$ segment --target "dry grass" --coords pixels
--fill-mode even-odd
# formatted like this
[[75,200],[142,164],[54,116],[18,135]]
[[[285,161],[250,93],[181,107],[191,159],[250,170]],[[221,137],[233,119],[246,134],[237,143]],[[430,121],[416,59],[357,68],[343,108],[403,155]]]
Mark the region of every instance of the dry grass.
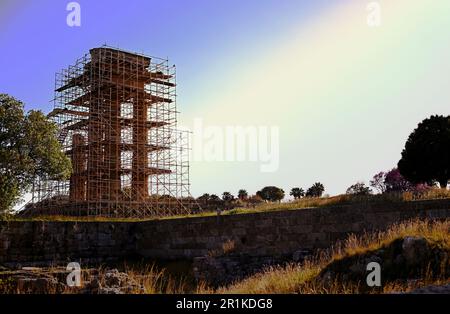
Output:
[[397,193],[392,193],[371,195],[361,196],[344,194],[330,197],[312,198],[304,198],[288,202],[280,203],[275,202],[271,203],[263,203],[253,208],[241,207],[225,212],[224,215],[235,214],[255,213],[260,212],[282,210],[291,210],[322,207],[332,206],[347,205],[358,203],[363,205],[365,203],[382,203],[403,202],[417,200],[422,200],[443,199],[450,198],[450,190],[446,189],[433,188],[425,191],[419,194],[415,194],[411,192]]
[[352,234],[344,241],[338,244],[332,248],[332,258],[335,259],[342,258],[351,255],[364,253],[368,251],[375,250],[397,239],[412,236],[423,237],[430,241],[437,243],[446,248],[450,248],[450,220],[439,221],[420,220],[416,219],[393,225],[385,231],[373,233],[368,233],[358,236]]
[[[148,265],[135,265],[129,266],[126,263],[121,271],[127,274],[129,280],[128,284],[133,284],[134,289],[126,292],[133,294],[179,294],[196,292],[196,288],[189,284],[185,278],[178,278],[167,273],[166,270],[158,267],[154,264]],[[64,283],[63,291],[55,291],[56,287],[51,287],[44,293],[51,294],[61,293],[66,294],[78,294],[96,277],[101,287],[108,287],[105,280],[107,272],[112,269],[104,266],[99,266],[93,274],[92,269],[82,270],[81,277],[82,287],[69,287]],[[30,291],[21,291],[12,277],[7,277],[0,280],[0,294],[23,294],[30,293]],[[65,270],[65,268],[53,266],[45,269],[31,270],[30,278],[34,272],[37,277],[55,278],[57,273]],[[94,290],[90,293],[97,293]]]
[[[230,215],[255,213],[271,211],[294,210],[309,208],[314,208],[332,206],[346,205],[358,203],[364,206],[365,203],[383,203],[388,204],[394,202],[401,202],[417,200],[422,200],[443,199],[450,198],[450,190],[446,189],[433,188],[417,194],[411,192],[384,194],[361,196],[349,195],[345,194],[330,197],[310,198],[304,198],[294,201],[278,203],[274,202],[262,203],[253,208],[241,207],[222,212],[222,215]],[[30,218],[23,218],[15,216],[0,216],[0,220],[27,221],[60,221],[64,222],[69,221],[92,222],[131,222],[155,220],[178,219],[215,216],[217,215],[216,211],[207,211],[195,214],[145,218],[116,218],[112,217],[90,216],[85,217],[49,215]]]
[[[128,274],[129,278],[144,288],[131,293],[159,294],[202,293],[221,293],[225,294],[234,293],[262,294],[266,293],[287,294],[293,293],[312,294],[332,293],[336,294],[361,293],[363,290],[359,283],[351,282],[334,281],[325,285],[321,280],[317,280],[319,274],[329,264],[344,258],[373,251],[389,244],[398,239],[408,236],[424,237],[429,241],[445,249],[450,249],[450,220],[436,221],[420,220],[416,219],[394,225],[382,232],[368,233],[359,236],[351,235],[346,239],[328,250],[323,251],[313,258],[301,264],[292,264],[282,267],[271,267],[251,277],[228,286],[214,290],[210,288],[202,281],[193,287],[185,278],[177,278],[169,274],[165,270],[154,265],[123,265],[123,271]],[[412,281],[400,281],[387,282],[381,289],[369,291],[369,293],[380,293],[405,292],[428,285],[440,285],[450,283],[450,278],[436,278],[428,269],[422,277]],[[224,253],[234,250],[234,243],[226,242],[221,249]],[[0,291],[7,289],[12,284],[6,280],[0,283]],[[107,269],[99,267],[99,278],[103,278]],[[86,282],[90,279],[85,275],[82,281]],[[69,290],[65,293],[75,293]],[[12,293],[20,293],[19,290]]]
[[128,275],[130,279],[134,281],[144,288],[143,291],[133,291],[133,293],[156,294],[178,294],[185,293],[189,290],[187,286],[186,280],[182,278],[177,279],[170,275],[163,269],[158,269],[155,265],[151,265],[144,268],[139,269],[126,267],[124,271]]
[[404,201],[417,200],[441,199],[450,198],[450,189],[433,188],[424,191],[418,194],[415,194],[411,192],[406,192],[402,194],[402,198]]
[[251,294],[263,294],[268,293],[285,294],[294,293],[297,291],[299,284],[306,282],[310,280],[319,274],[321,268],[318,264],[310,263],[306,263],[301,266],[290,264],[284,267],[271,267],[262,272],[255,275],[247,279],[229,286],[229,287],[220,288],[214,293]]
[[[394,225],[384,232],[368,233],[358,237],[351,235],[348,239],[325,251],[310,260],[300,265],[292,264],[282,267],[273,267],[244,280],[211,292],[220,293],[252,293],[256,294],[273,293],[300,293],[304,294],[333,293],[361,293],[361,286],[357,283],[336,281],[325,286],[321,281],[316,279],[321,270],[334,261],[350,256],[378,249],[397,239],[409,236],[419,236],[450,250],[450,220],[442,221],[429,221],[413,220]],[[388,283],[384,286],[382,291],[373,290],[374,293],[381,292],[386,293],[396,291],[409,291],[418,287],[431,284],[441,284],[450,282],[449,278],[436,278],[428,271],[420,280],[406,283],[401,281]]]
[[305,198],[289,202],[278,203],[276,202],[263,203],[259,205],[254,208],[250,208],[242,207],[233,209],[224,213],[224,215],[242,214],[251,213],[255,213],[269,211],[273,211],[290,210],[310,208],[330,206],[344,204],[349,202],[352,196],[346,195],[338,195],[338,196],[318,198]]

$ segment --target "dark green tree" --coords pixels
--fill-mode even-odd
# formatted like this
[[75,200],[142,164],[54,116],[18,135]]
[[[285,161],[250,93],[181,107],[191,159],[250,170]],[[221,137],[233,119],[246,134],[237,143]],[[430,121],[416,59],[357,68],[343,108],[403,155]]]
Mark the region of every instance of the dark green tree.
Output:
[[229,192],[223,192],[222,196],[222,200],[225,202],[230,202],[234,200],[234,196]]
[[346,194],[359,195],[368,195],[372,193],[372,190],[362,182],[357,182],[349,187],[346,191]]
[[204,193],[204,194],[197,198],[197,200],[201,202],[205,202],[209,201],[210,197],[210,196],[208,193]]
[[299,199],[305,196],[305,193],[303,189],[302,188],[294,187],[296,188],[292,188],[290,192],[290,196],[293,196],[295,200],[296,199]]
[[248,199],[248,192],[244,189],[240,189],[238,192],[238,198],[242,201]]
[[32,110],[26,113],[24,112],[23,103],[5,94],[0,94],[0,212],[8,212],[17,202],[21,194],[26,193],[36,178],[55,179],[53,180],[66,179],[71,175],[71,165],[70,160],[62,151],[61,146],[57,139],[57,128],[42,112]]
[[402,176],[409,181],[416,184],[421,183],[428,183],[434,181],[439,182],[441,188],[446,188],[450,177],[450,116],[433,115],[419,123],[418,127],[410,134],[403,150],[401,158],[398,164],[398,168]]
[[319,182],[316,182],[307,190],[306,195],[308,197],[321,197],[325,189],[323,184]]
[[217,195],[213,194],[212,193],[209,197],[209,200],[213,202],[220,202],[221,200]]
[[265,187],[256,193],[256,195],[267,201],[280,201],[284,198],[285,194],[285,192],[280,188],[273,186],[269,186]]

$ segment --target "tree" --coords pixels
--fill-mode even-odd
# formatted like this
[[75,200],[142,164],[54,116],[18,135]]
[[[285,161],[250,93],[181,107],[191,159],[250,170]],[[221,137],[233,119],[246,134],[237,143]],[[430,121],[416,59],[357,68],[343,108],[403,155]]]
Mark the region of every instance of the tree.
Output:
[[411,189],[413,186],[410,182],[403,177],[397,168],[393,168],[393,169],[386,173],[384,183],[386,192],[405,192]]
[[307,190],[306,195],[308,197],[321,197],[325,189],[324,188],[323,184],[319,182],[317,182]]
[[295,200],[296,199],[299,199],[305,196],[305,193],[303,189],[302,188],[294,187],[296,188],[292,188],[290,192],[290,196],[293,196]]
[[256,195],[253,195],[248,198],[248,202],[251,206],[256,207],[256,205],[257,205],[263,202],[262,198],[260,196]]
[[409,181],[413,183],[425,183],[433,181],[439,182],[441,188],[446,188],[450,177],[450,116],[443,116],[435,115],[420,122],[417,128],[410,134],[403,150],[401,158],[398,164],[398,168],[401,174]]
[[210,199],[210,195],[208,193],[204,193],[204,194],[197,198],[197,201],[202,202],[200,203],[206,204]]
[[402,192],[408,191],[414,188],[414,184],[405,179],[399,172],[398,168],[394,168],[387,172],[380,172],[374,176],[372,180],[370,181],[370,185],[375,188],[381,193]]
[[69,178],[71,173],[71,165],[70,160],[62,151],[61,146],[57,139],[57,128],[42,112],[32,110],[25,113],[23,107],[23,103],[5,94],[0,94],[0,212],[5,212],[11,209],[17,202],[21,194],[26,192],[37,178],[60,180]]
[[248,192],[244,189],[240,189],[238,192],[238,198],[242,201],[246,200],[247,198],[248,200]]
[[285,194],[284,190],[274,186],[266,186],[261,190],[256,193],[256,195],[267,201],[280,201],[284,198]]
[[209,198],[209,201],[217,203],[220,203],[221,201],[221,200],[217,195],[213,194],[211,194]]
[[223,192],[222,196],[222,200],[225,202],[227,202],[227,203],[232,201],[234,200],[234,196],[229,192]]
[[359,195],[368,195],[372,193],[372,190],[368,187],[362,182],[357,182],[349,187],[346,192],[346,194]]
[[386,173],[382,171],[374,175],[373,179],[370,182],[370,186],[371,186],[376,189],[381,193],[382,193],[386,192],[386,188],[385,181]]

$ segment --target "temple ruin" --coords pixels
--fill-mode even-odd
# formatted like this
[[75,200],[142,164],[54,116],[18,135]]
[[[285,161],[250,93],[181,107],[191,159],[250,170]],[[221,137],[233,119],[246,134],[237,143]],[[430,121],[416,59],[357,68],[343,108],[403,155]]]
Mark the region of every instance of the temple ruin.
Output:
[[44,214],[116,216],[121,217],[145,217],[190,213],[192,204],[189,189],[188,133],[177,128],[176,83],[175,66],[170,66],[168,60],[125,51],[106,46],[91,50],[72,65],[56,74],[54,108],[48,116],[57,123],[59,130],[58,139],[72,162],[73,172],[70,180],[64,181],[41,178],[34,183],[31,202],[27,206],[28,212]]

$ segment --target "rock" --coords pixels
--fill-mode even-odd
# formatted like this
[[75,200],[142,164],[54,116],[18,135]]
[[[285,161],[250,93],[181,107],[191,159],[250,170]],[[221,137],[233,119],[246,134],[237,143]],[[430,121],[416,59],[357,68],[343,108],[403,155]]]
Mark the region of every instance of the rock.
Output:
[[85,294],[98,294],[100,290],[101,292],[102,286],[99,279],[96,277],[94,277],[94,278],[84,285],[83,289],[81,289],[80,293]]
[[120,272],[116,269],[112,269],[112,270],[107,271],[104,276],[105,285],[111,287],[117,287],[121,286],[121,283],[126,280],[128,276],[127,275],[123,273],[118,273]]
[[430,248],[428,243],[426,239],[422,237],[405,237],[402,244],[402,255],[404,258],[407,265],[412,265],[416,264],[428,256],[430,252]]
[[40,271],[41,269],[42,268],[34,267],[22,267],[21,269],[25,271]]
[[397,267],[401,267],[405,263],[405,259],[403,255],[400,254],[396,256],[395,257],[393,261],[393,264],[397,266]]
[[80,293],[87,294],[114,294],[137,293],[144,293],[144,287],[140,286],[135,280],[129,277],[127,273],[120,272],[116,269],[112,269],[110,270],[106,270],[104,274],[100,273],[97,271],[93,270],[89,274],[91,279],[87,282],[81,290]]
[[324,272],[320,278],[319,278],[322,282],[324,285],[328,285],[332,282],[335,277],[335,275],[332,271],[328,270],[329,271]]
[[127,273],[120,272],[116,269],[113,269],[106,272],[103,279],[104,287],[100,288],[99,291],[100,294],[119,294],[130,293],[135,292],[140,293],[144,292],[144,288],[139,285],[136,281],[129,277]]
[[111,288],[101,288],[98,293],[101,294],[124,294],[124,292],[118,287],[113,287]]
[[311,252],[308,250],[298,250],[293,253],[292,258],[293,261],[299,263],[303,262],[307,257],[311,256]]
[[223,286],[246,278],[271,266],[282,265],[292,261],[292,256],[286,256],[279,257],[271,256],[252,256],[245,254],[235,254],[237,255],[217,256],[206,256],[193,259],[193,272],[196,280],[208,283],[210,286],[215,287]]
[[426,272],[433,276],[440,276],[447,278],[450,273],[450,267],[441,267],[448,264],[448,250],[432,241],[422,237],[406,237],[397,239],[378,249],[348,256],[334,260],[323,269],[319,275],[325,282],[329,282],[333,280],[338,280],[358,282],[363,282],[368,274],[367,265],[371,262],[376,262],[381,265],[383,283],[398,280],[409,280],[412,278],[420,278]]
[[434,285],[423,287],[413,290],[408,293],[413,294],[450,294],[450,284],[446,284],[448,285]]
[[66,285],[66,280],[68,272],[65,268],[60,268],[52,269],[32,267],[24,267],[20,270],[6,271],[0,274],[0,279],[7,278],[11,280],[11,286],[5,293],[46,294],[61,293],[65,292],[69,293],[92,294],[113,294],[136,293],[144,293],[145,289],[135,280],[129,277],[126,273],[120,272],[116,269],[105,270],[104,272],[100,272],[96,269],[83,269],[84,277],[81,287],[70,287]]
[[62,293],[64,290],[64,285],[60,284],[55,278],[48,277],[33,278],[25,277],[21,277],[17,279],[17,290],[21,293],[39,294],[58,293]]
[[363,263],[359,261],[356,261],[356,262],[350,265],[349,270],[350,271],[352,276],[361,276],[361,274],[364,275],[366,271],[366,267],[367,263]]

